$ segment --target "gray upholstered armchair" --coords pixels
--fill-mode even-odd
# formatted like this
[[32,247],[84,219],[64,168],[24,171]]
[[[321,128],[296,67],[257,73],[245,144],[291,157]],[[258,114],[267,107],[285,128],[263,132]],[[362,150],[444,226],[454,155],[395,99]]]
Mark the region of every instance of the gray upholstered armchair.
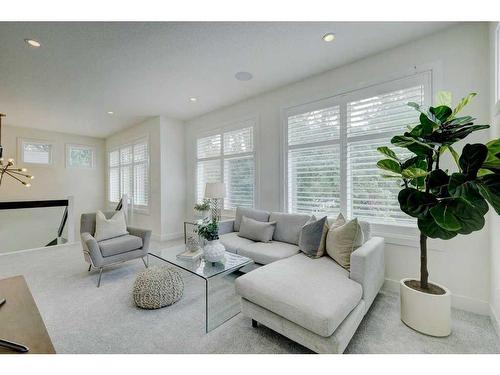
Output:
[[[151,235],[151,230],[146,230],[130,227],[126,227],[129,234],[97,242],[94,237],[96,224],[96,213],[81,214],[81,225],[80,230],[84,256],[85,260],[89,263],[89,273],[93,267],[99,270],[99,276],[97,286],[98,288],[100,285],[103,268],[110,265],[134,259],[141,258],[145,266],[148,267],[148,253]],[[115,212],[103,212],[107,219],[111,218]]]

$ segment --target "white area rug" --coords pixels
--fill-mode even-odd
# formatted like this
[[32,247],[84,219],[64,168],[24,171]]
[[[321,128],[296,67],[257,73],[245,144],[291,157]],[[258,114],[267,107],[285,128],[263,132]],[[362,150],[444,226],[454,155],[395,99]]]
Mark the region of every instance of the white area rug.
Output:
[[[104,271],[101,287],[96,289],[97,272],[88,273],[79,245],[74,245],[0,256],[0,279],[16,275],[24,275],[30,287],[58,353],[310,353],[310,351],[265,327],[252,328],[250,320],[240,314],[208,334],[205,334],[205,321],[204,282],[198,278],[183,272],[185,284],[184,297],[175,305],[158,310],[141,310],[133,304],[131,293],[135,275],[144,269],[142,260],[131,261]],[[433,338],[419,334],[406,327],[399,319],[399,301],[397,295],[381,293],[378,297],[347,349],[346,353],[500,353],[500,345],[489,317],[453,310],[453,334],[447,338]],[[150,256],[150,261],[156,263],[161,262]]]

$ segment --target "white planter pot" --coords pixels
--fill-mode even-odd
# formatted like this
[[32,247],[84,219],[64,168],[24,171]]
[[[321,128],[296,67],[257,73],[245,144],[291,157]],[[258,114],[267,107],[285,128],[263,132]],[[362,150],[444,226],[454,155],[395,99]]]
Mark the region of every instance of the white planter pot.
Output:
[[213,240],[215,241],[208,241],[206,245],[204,246],[203,251],[204,255],[204,259],[209,262],[218,262],[225,258],[225,247],[217,240]]
[[415,330],[428,335],[439,337],[448,336],[451,332],[451,294],[448,289],[438,284],[431,282],[435,285],[438,286],[444,290],[446,294],[438,295],[426,293],[411,288],[406,285],[404,281],[413,280],[408,278],[400,281],[401,313],[401,319],[406,325]]

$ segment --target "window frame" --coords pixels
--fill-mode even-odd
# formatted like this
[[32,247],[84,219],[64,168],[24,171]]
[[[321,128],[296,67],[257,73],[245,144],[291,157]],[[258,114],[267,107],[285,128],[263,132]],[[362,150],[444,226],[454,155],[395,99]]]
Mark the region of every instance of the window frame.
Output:
[[[65,148],[66,156],[66,168],[85,169],[94,169],[96,165],[96,148],[95,146],[80,144],[75,144],[69,143],[71,144],[66,144]],[[71,165],[71,152],[72,148],[77,148],[91,150],[92,154],[91,166],[81,166]]]
[[[129,197],[128,197],[134,212],[148,215],[150,214],[151,200],[151,154],[151,148],[149,136],[145,136],[136,138],[132,140],[112,147],[106,150],[107,155],[106,156],[107,181],[106,188],[106,200],[110,206],[119,202],[120,201],[114,202],[110,200],[110,183],[111,177],[110,154],[115,151],[118,151],[118,166],[112,168],[118,168],[119,194],[120,200],[122,196],[121,187],[122,166],[120,154],[120,150],[128,147],[132,147],[132,162],[125,164],[131,166],[132,174],[132,180],[131,187],[132,191]],[[146,143],[148,152],[147,153],[147,158],[146,162],[148,178],[147,179],[147,183],[148,205],[138,205],[133,202],[135,179],[134,165],[145,163],[143,162],[135,162],[133,152],[134,145],[140,144],[141,143]]]
[[[30,138],[24,138],[20,137],[18,140],[18,158],[22,164],[26,164],[35,167],[54,167],[55,157],[55,144],[54,142],[42,139]],[[46,145],[50,146],[49,157],[49,163],[36,163],[25,161],[24,148],[25,143]]]
[[[433,83],[433,69],[426,69],[412,74],[402,75],[398,77],[357,88],[346,92],[304,103],[282,108],[281,114],[282,120],[281,162],[282,194],[282,208],[284,212],[289,212],[288,179],[288,158],[289,150],[324,145],[340,144],[340,211],[348,218],[352,209],[348,207],[348,166],[347,153],[349,144],[371,139],[375,139],[374,134],[362,135],[347,135],[347,107],[350,102],[386,93],[418,84],[424,84],[424,106],[430,106],[434,92]],[[327,141],[321,141],[299,145],[288,145],[288,118],[295,115],[332,106],[340,106],[340,131],[339,138]],[[416,228],[416,223],[411,223],[364,219],[376,225]],[[377,140],[394,135],[394,131],[383,131],[375,135]]]
[[[200,133],[194,138],[194,171],[194,203],[198,202],[198,163],[202,161],[219,160],[219,164],[221,169],[221,182],[224,182],[225,175],[224,172],[224,162],[227,160],[249,156],[253,156],[254,168],[253,191],[253,202],[252,207],[256,207],[258,200],[258,185],[259,165],[257,157],[258,139],[258,119],[255,115],[251,117],[246,117]],[[253,150],[249,152],[224,155],[224,134],[233,131],[241,130],[252,127],[253,146]],[[197,140],[216,135],[220,135],[221,139],[221,149],[219,155],[205,158],[198,158],[197,151]],[[223,199],[222,206],[222,214],[225,216],[230,216],[235,213],[235,209],[225,209],[225,199]]]
[[494,111],[495,115],[500,115],[500,22],[498,22],[495,28],[494,48],[494,52],[495,56],[494,57],[495,61],[494,72],[495,89],[494,96],[495,99],[494,104]]

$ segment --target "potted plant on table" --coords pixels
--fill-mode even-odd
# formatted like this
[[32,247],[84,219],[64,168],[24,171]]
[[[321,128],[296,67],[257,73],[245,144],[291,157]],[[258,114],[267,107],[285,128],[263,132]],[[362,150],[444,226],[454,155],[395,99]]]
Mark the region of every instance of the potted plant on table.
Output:
[[[485,216],[489,209],[488,202],[500,215],[500,139],[495,139],[485,144],[479,143],[465,144],[460,155],[452,145],[464,139],[473,132],[487,129],[490,125],[474,125],[472,116],[456,116],[476,94],[472,93],[460,101],[454,110],[451,109],[451,94],[447,92],[438,93],[438,104],[426,110],[416,103],[407,103],[420,113],[418,125],[408,127],[408,131],[391,139],[393,145],[407,149],[413,154],[410,158],[403,160],[389,147],[379,147],[378,151],[385,155],[385,159],[378,161],[377,166],[387,172],[382,177],[400,179],[402,188],[398,195],[398,200],[402,211],[417,219],[420,236],[420,280],[404,279],[400,281],[401,303],[401,318],[404,323],[417,331],[434,336],[448,336],[451,332],[451,292],[445,287],[429,281],[427,265],[427,238],[436,238],[448,240],[460,234],[465,235],[481,230],[485,223]],[[455,172],[441,169],[440,160],[445,151],[451,153],[456,165]]]
[[203,220],[207,218],[211,207],[210,206],[210,202],[208,199],[204,199],[203,202],[195,204],[194,209],[197,213],[199,217],[199,219],[202,219]]
[[225,248],[219,241],[219,225],[217,220],[214,219],[210,221],[203,221],[197,225],[196,231],[201,238],[203,238],[206,242],[203,247],[204,259],[209,262],[218,262],[224,259],[225,253]]

